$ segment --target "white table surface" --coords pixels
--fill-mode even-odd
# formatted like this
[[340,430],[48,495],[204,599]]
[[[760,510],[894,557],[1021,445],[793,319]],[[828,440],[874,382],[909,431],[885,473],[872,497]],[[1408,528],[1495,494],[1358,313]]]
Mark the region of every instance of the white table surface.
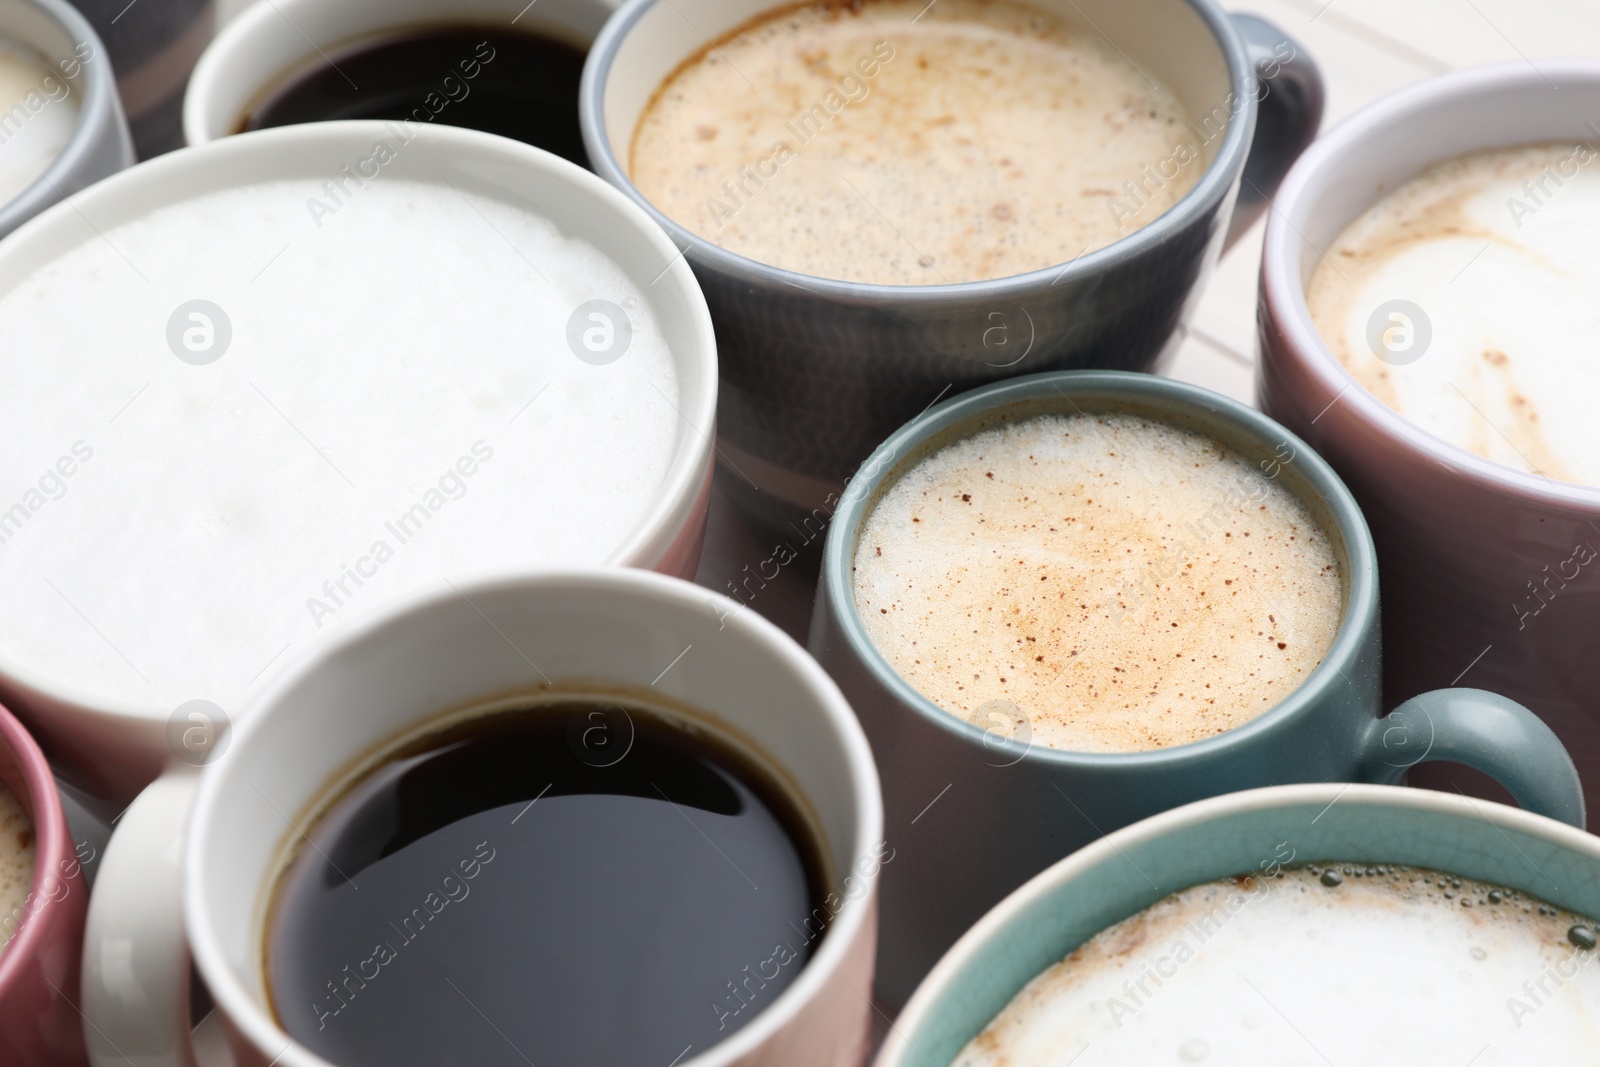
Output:
[[[1320,65],[1328,90],[1325,129],[1379,96],[1414,81],[1460,66],[1507,60],[1535,62],[1541,57],[1600,56],[1600,1],[1587,0],[1254,0],[1226,7],[1269,17],[1307,48]],[[1219,263],[1167,375],[1207,387],[1248,404],[1254,404],[1255,298],[1263,222],[1258,222]],[[728,593],[728,584],[771,556],[773,546],[745,525],[720,491],[714,494],[704,556],[695,581],[708,588]],[[749,606],[772,620],[803,644],[816,581],[814,546],[749,599]],[[210,1018],[199,1028],[203,1065],[221,1067],[230,1063]],[[219,23],[246,6],[243,0],[221,0]],[[880,1017],[876,1028],[880,1037],[888,1021]]]

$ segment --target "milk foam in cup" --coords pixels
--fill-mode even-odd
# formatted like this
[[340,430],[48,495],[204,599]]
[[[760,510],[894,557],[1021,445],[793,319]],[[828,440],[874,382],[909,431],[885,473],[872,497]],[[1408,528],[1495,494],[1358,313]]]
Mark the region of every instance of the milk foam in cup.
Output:
[[79,109],[79,95],[72,91],[71,83],[57,72],[45,58],[25,44],[0,33],[0,204],[10,200],[40,177],[62,151],[76,127]]
[[1277,481],[1274,460],[1256,465],[1207,437],[1131,414],[1047,416],[984,430],[933,453],[900,477],[873,507],[857,542],[853,578],[857,612],[872,642],[904,679],[948,712],[1033,745],[1082,751],[1127,752],[1185,744],[1232,729],[1271,709],[1309,677],[1331,646],[1344,612],[1341,571],[1331,543],[1303,504]]
[[1587,355],[1600,331],[1600,261],[1594,253],[1600,239],[1600,149],[1583,142],[1561,142],[1475,152],[1438,164],[1396,188],[1349,225],[1318,261],[1305,294],[1315,325],[1328,346],[1364,387],[1406,419],[1450,443],[1502,464],[1565,481],[1600,486],[1600,449],[1591,410],[1600,394],[1600,365]]
[[1063,264],[1152,222],[1192,188],[1206,165],[1191,121],[1172,90],[1142,71],[1094,30],[1011,0],[871,0],[788,7],[758,17],[701,51],[670,76],[641,118],[628,153],[630,175],[644,196],[675,221],[714,244],[761,262],[812,276],[892,285],[933,285],[1005,277]]
[[607,561],[657,508],[683,426],[674,360],[641,285],[590,242],[564,234],[561,221],[442,181],[418,181],[380,172],[379,178],[265,181],[214,190],[86,236],[0,296],[0,603],[0,650],[12,670],[102,706],[177,708],[196,698],[236,710],[270,670],[301,648],[412,593],[487,574]]
[[1427,869],[1369,864],[1331,863],[1267,869],[1183,890],[1097,935],[1033,979],[957,1056],[951,1067],[1100,1067],[1115,1064],[1363,1064],[1382,1067],[1452,1062],[1487,1067],[1582,1062],[1600,1024],[1600,982],[1594,922],[1518,892]]

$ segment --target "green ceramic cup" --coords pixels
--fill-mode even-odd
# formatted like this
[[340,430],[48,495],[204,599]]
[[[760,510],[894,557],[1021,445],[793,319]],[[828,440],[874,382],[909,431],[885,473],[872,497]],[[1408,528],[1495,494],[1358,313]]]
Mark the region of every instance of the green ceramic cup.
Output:
[[[1585,819],[1581,789],[1572,761],[1551,730],[1523,706],[1482,689],[1452,688],[1420,694],[1386,715],[1381,693],[1379,583],[1373,543],[1363,516],[1343,482],[1303,441],[1266,416],[1202,388],[1145,374],[1080,370],[1035,375],[980,388],[937,406],[891,435],[852,480],[833,515],[812,623],[810,649],[841,687],[865,727],[884,781],[887,835],[897,859],[883,870],[877,990],[884,1002],[900,1005],[949,946],[1003,896],[1057,860],[1122,826],[1192,801],[1243,789],[1299,782],[1399,782],[1408,768],[1426,760],[1450,760],[1481,770],[1501,782],[1525,808],[1581,827]],[[1344,578],[1344,616],[1321,666],[1279,704],[1245,725],[1197,742],[1165,749],[1118,754],[1080,753],[1027,744],[946,713],[901,678],[869,640],[855,609],[851,572],[860,530],[876,502],[898,477],[931,452],[987,428],[1037,416],[1127,412],[1200,433],[1228,446],[1302,502],[1332,541]]]
[[[946,1067],[1030,979],[1100,931],[1179,889],[1261,869],[1262,861],[1292,853],[1294,863],[1333,859],[1428,867],[1527,892],[1581,914],[1600,915],[1600,839],[1557,821],[1490,802],[1424,790],[1375,785],[1306,784],[1249,790],[1198,802],[1158,815],[1109,835],[1051,867],[1004,899],[956,943],[926,978],[893,1026],[874,1067]],[[1382,961],[1374,959],[1372,973],[1359,979],[1382,982]]]

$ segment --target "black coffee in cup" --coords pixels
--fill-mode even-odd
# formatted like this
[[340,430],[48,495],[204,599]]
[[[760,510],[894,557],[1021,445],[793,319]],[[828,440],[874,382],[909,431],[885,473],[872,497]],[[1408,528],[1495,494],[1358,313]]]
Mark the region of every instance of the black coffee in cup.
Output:
[[534,33],[467,24],[417,27],[367,38],[319,57],[287,75],[263,93],[242,120],[241,131],[308,122],[342,119],[412,120],[467,127],[520,140],[587,166],[577,115],[577,94],[585,55],[570,43]]
[[369,762],[308,826],[274,891],[266,931],[267,984],[278,1021],[298,1042],[340,1067],[401,1064],[666,1063],[702,1052],[749,1022],[795,980],[822,938],[823,865],[810,820],[755,751],[700,724],[638,703],[569,698],[494,711],[402,742]]

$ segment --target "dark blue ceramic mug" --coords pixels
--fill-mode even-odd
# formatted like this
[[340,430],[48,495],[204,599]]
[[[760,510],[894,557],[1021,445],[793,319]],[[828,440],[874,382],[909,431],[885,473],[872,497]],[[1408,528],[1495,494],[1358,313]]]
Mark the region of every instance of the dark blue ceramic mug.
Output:
[[[1151,375],[1087,371],[1047,373],[994,384],[938,406],[896,432],[868,459],[843,496],[826,542],[809,646],[846,695],[865,728],[884,782],[887,839],[897,858],[883,873],[877,988],[882,999],[898,1005],[964,930],[1016,887],[1054,862],[1110,832],[1178,805],[1237,790],[1295,782],[1397,782],[1417,763],[1444,760],[1472,766],[1498,780],[1528,809],[1582,827],[1585,817],[1581,786],[1571,758],[1551,730],[1522,705],[1483,689],[1451,688],[1422,693],[1383,715],[1378,567],[1366,520],[1342,481],[1303,441],[1257,411],[1198,387]],[[1194,743],[1126,753],[1075,752],[1026,742],[947,713],[903,679],[871,641],[857,611],[852,573],[859,535],[876,502],[907,471],[932,452],[983,430],[1043,415],[1132,414],[1200,434],[1228,447],[1302,503],[1332,543],[1344,582],[1342,618],[1332,644],[1315,670],[1277,705],[1242,725]]]
[[1107,246],[1046,270],[993,280],[924,286],[863,284],[795,274],[722,249],[657,211],[630,180],[627,152],[642,112],[664,79],[709,43],[776,6],[772,0],[630,0],[610,20],[590,51],[580,95],[580,120],[593,168],[641,204],[685,252],[711,306],[721,361],[719,448],[731,492],[746,510],[778,527],[798,514],[831,513],[847,476],[888,433],[941,396],[1023,373],[1068,368],[1152,369],[1167,349],[1222,249],[1257,217],[1293,160],[1315,135],[1324,105],[1320,75],[1303,49],[1274,25],[1252,16],[1226,14],[1215,0],[1035,0],[1037,6],[1105,39],[1139,68],[1166,83],[1187,111],[1205,169],[1187,195],[1163,214]]

